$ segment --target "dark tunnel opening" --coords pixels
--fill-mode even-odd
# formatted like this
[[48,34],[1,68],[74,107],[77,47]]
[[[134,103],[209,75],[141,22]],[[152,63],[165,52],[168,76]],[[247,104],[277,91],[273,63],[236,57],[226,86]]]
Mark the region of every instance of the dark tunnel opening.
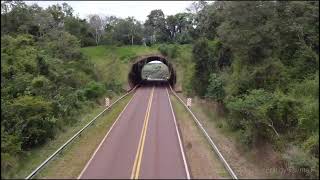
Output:
[[139,84],[145,84],[147,83],[146,80],[142,79],[141,75],[142,69],[146,64],[152,61],[160,61],[167,66],[170,74],[170,76],[167,81],[173,88],[176,83],[176,71],[175,71],[173,66],[169,61],[167,57],[160,55],[150,55],[146,56],[138,57],[134,62],[131,67],[130,71],[128,75],[128,81],[131,88]]

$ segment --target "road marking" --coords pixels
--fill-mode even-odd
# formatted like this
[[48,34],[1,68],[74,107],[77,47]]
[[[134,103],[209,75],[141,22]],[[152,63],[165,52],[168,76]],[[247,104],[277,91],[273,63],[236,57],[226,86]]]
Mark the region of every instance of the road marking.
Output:
[[146,113],[142,130],[138,146],[137,152],[136,154],[134,163],[131,175],[131,179],[138,179],[140,170],[141,163],[142,157],[143,152],[144,148],[145,139],[148,125],[149,117],[151,109],[152,102],[153,98],[154,88],[155,90],[154,85],[151,93],[149,97],[149,100],[147,108]]
[[84,168],[81,172],[80,175],[76,178],[79,179],[80,179],[83,174],[91,162],[101,146],[102,146],[103,143],[106,139],[108,135],[111,131],[118,120],[118,118],[119,120],[121,116],[127,107],[134,98],[136,94],[137,91],[136,91],[130,100],[118,116],[117,118],[112,125],[105,136],[102,140],[99,145],[95,151],[92,155],[88,162],[87,163]]
[[172,105],[170,97],[168,91],[167,87],[166,90],[168,97],[171,110],[173,117],[176,130],[178,138],[180,149],[182,156],[184,164],[187,177],[187,179],[190,179],[190,175],[186,160],[185,156],[184,151],[181,140],[178,129],[175,116]]

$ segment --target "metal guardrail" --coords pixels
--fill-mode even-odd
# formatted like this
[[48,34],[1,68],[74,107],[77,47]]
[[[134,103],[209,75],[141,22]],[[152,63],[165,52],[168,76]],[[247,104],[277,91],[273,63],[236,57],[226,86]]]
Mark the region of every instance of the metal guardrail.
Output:
[[219,157],[225,167],[233,179],[238,179],[236,175],[230,166],[224,158],[211,138],[203,127],[202,125],[193,113],[187,106],[183,101],[174,91],[170,85],[170,88],[173,93],[185,107],[189,112],[192,116],[194,120],[199,127],[203,133],[204,135],[207,139],[214,150]]
[[80,130],[65,143],[57,150],[50,156],[44,161],[33,171],[24,179],[30,179],[34,176],[47,164],[58,154],[68,145],[77,137],[88,127],[92,124],[93,124],[96,119],[102,115],[105,111],[109,109],[115,104],[122,99],[132,92],[138,87],[136,85],[135,87],[125,94],[119,98],[109,106],[106,108],[94,118],[88,123]]

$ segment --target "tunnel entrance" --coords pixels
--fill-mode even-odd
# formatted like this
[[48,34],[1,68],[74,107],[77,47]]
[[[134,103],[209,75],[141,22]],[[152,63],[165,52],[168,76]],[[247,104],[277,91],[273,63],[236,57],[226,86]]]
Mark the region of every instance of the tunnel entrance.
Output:
[[[145,76],[151,74],[145,73],[143,75],[143,70],[145,70],[145,68],[148,63],[152,62],[163,63],[168,69],[168,75],[158,79],[166,80],[173,88],[176,82],[176,73],[174,69],[172,64],[168,61],[168,58],[162,55],[148,55],[139,57],[134,60],[134,62],[131,67],[128,77],[129,84],[131,88],[139,84],[144,83],[149,79],[156,79],[158,78],[153,78],[149,76]],[[161,73],[160,73],[162,75],[166,75]]]

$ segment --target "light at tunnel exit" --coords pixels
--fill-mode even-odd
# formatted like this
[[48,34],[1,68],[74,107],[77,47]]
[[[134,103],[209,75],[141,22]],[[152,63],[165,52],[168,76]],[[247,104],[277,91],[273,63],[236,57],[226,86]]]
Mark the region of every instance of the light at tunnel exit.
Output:
[[166,65],[160,61],[158,61],[154,60],[156,61],[151,61],[145,65],[143,67],[141,73],[141,78],[144,80],[168,80],[170,76],[170,73],[168,68],[167,65]]

